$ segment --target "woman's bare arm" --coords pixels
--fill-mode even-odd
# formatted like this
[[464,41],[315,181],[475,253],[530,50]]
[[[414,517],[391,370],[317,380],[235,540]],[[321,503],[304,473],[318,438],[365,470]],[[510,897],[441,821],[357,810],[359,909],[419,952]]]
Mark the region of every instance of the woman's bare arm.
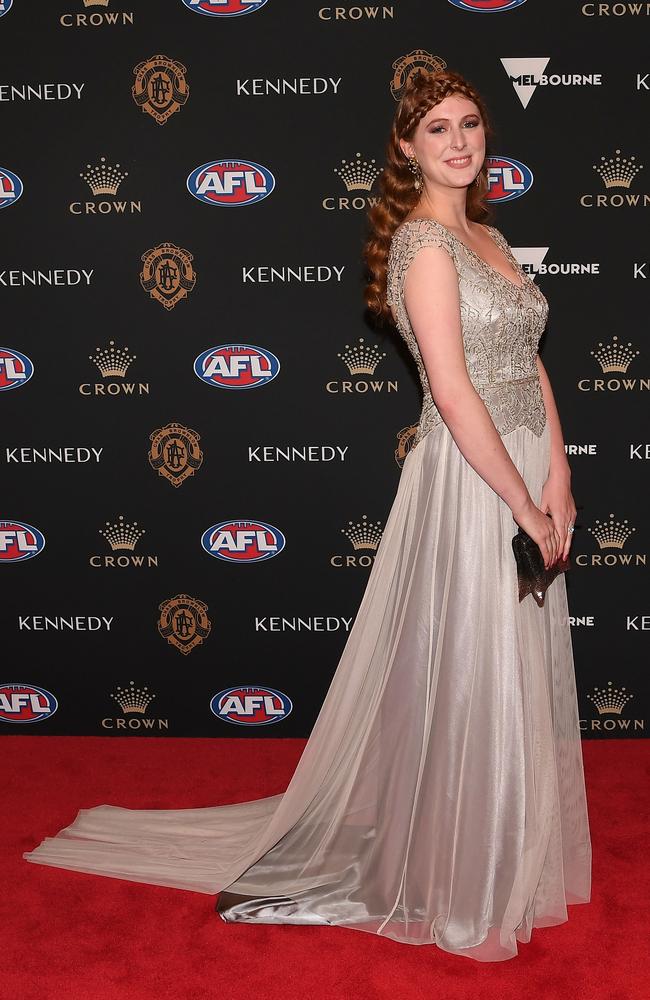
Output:
[[462,336],[457,270],[447,251],[440,247],[427,245],[420,249],[408,268],[404,284],[404,299],[410,322],[418,343],[435,403],[457,446],[469,464],[504,501],[516,516],[534,504],[524,481],[509,455],[483,401],[472,384],[466,366]]
[[543,398],[546,412],[550,427],[551,445],[550,474],[563,476],[570,480],[571,476],[571,469],[566,454],[564,440],[559,416],[554,396],[548,375],[538,353],[535,360],[539,372]]

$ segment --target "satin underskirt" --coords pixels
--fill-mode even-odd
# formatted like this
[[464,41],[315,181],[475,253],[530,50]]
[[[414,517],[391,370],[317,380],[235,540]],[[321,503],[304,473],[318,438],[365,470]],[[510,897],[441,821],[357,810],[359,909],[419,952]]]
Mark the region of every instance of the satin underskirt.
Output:
[[[285,793],[249,801],[194,809],[132,810],[107,804],[80,811],[72,824],[23,856],[33,863],[219,895],[217,911],[225,922],[324,924],[369,932],[409,944],[433,944],[450,953],[490,962],[517,956],[517,942],[529,942],[532,929],[566,922],[568,904],[590,902],[591,850],[565,575],[556,576],[540,609],[530,594],[519,604],[511,540],[518,528],[508,507],[464,459],[444,422],[431,429],[407,455],[361,604],[312,732]],[[501,438],[537,504],[549,469],[550,431],[548,422],[539,438],[524,424]]]

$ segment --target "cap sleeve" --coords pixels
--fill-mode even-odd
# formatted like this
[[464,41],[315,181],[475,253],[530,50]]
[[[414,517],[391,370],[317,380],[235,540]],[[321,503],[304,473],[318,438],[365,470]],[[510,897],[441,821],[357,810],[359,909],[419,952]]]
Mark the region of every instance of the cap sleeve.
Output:
[[402,224],[394,234],[389,253],[387,269],[387,304],[397,306],[402,296],[405,278],[409,266],[419,250],[425,246],[437,246],[445,248],[456,265],[455,250],[449,234],[432,219],[417,219]]

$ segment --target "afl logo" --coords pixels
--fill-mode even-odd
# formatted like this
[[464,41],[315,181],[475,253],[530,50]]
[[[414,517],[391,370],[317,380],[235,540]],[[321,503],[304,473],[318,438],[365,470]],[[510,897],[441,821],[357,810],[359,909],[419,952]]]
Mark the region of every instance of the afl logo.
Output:
[[14,0],[0,0],[0,17],[4,15],[11,9]]
[[475,12],[491,13],[494,12],[506,12],[522,5],[527,0],[449,0],[450,3],[460,9]]
[[516,160],[505,157],[492,156],[488,158],[488,192],[485,200],[492,202],[503,202],[513,200],[526,193],[531,187],[533,183],[533,175],[531,170],[524,164]]
[[58,702],[54,695],[44,689],[29,684],[13,683],[0,684],[0,721],[15,723],[32,723],[41,721],[52,716],[58,707]]
[[212,386],[230,389],[245,389],[258,387],[266,384],[276,377],[280,369],[279,359],[270,351],[256,346],[244,344],[216,346],[200,354],[194,361],[194,371],[198,378]]
[[15,350],[0,347],[0,391],[12,389],[23,385],[33,376],[34,366],[30,359],[26,356]]
[[280,530],[262,521],[242,520],[231,520],[219,523],[207,529],[201,537],[201,545],[209,555],[233,563],[237,562],[241,563],[265,561],[279,554],[285,546],[285,537]]
[[281,721],[289,715],[293,707],[291,700],[283,693],[271,688],[254,686],[239,686],[222,690],[211,699],[210,707],[215,716],[227,722],[240,725],[254,726],[270,724]]
[[13,563],[26,560],[39,554],[45,546],[45,538],[39,530],[25,523],[13,521],[0,520],[0,563]]
[[241,15],[257,11],[268,1],[266,0],[214,0],[210,3],[209,0],[182,0],[183,4],[192,11],[209,16],[221,16],[228,17]]
[[[23,192],[23,184],[19,177],[8,169],[0,167],[0,209],[10,206],[16,202]],[[7,11],[2,11],[1,0],[0,1],[0,16]]]
[[205,163],[193,170],[187,178],[187,188],[194,197],[207,204],[225,207],[240,207],[256,203],[270,195],[275,186],[275,179],[270,170],[252,161],[225,159]]

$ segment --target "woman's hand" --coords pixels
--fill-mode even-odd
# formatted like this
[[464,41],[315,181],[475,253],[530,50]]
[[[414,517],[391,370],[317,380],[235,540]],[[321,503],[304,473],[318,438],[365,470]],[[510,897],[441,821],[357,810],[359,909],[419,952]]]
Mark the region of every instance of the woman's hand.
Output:
[[540,505],[541,511],[551,515],[555,529],[560,539],[560,550],[557,557],[564,559],[568,556],[572,540],[573,533],[568,530],[569,525],[574,525],[577,511],[570,487],[570,472],[560,472],[551,470],[542,490]]
[[523,505],[511,509],[515,523],[524,530],[539,547],[546,569],[553,565],[559,556],[563,542],[555,526],[553,519],[535,505],[532,499],[529,495]]

